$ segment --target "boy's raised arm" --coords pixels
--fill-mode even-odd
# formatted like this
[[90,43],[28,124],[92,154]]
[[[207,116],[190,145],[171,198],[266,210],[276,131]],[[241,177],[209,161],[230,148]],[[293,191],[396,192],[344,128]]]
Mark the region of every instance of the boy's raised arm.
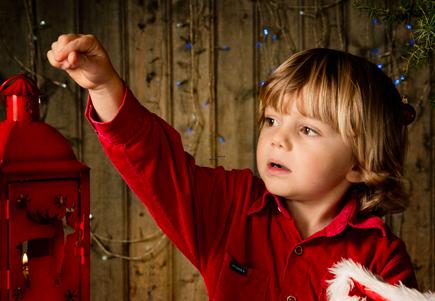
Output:
[[69,34],[60,35],[58,40],[53,43],[47,54],[48,59],[51,65],[57,68],[65,70],[73,80],[82,87],[89,90],[93,106],[100,120],[104,122],[112,120],[115,116],[122,102],[123,90],[123,82],[112,66],[109,56],[98,40],[93,35]]

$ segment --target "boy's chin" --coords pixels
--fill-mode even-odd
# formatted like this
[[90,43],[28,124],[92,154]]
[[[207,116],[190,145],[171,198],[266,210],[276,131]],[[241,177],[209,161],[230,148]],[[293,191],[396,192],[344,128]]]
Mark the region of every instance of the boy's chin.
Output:
[[289,187],[282,187],[282,185],[277,185],[274,183],[269,183],[265,182],[265,185],[267,189],[271,194],[288,199],[290,198],[290,192],[288,188]]

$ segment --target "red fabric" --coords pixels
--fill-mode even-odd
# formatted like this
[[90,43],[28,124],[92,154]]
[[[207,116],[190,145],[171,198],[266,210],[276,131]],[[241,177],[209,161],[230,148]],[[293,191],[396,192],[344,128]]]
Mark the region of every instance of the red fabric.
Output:
[[416,283],[410,260],[403,243],[387,229],[380,218],[372,217],[361,219],[356,216],[356,200],[349,198],[343,200],[343,208],[336,218],[324,229],[306,239],[301,238],[292,218],[281,200],[267,191],[261,179],[254,176],[250,170],[238,170],[226,171],[222,168],[198,167],[191,156],[183,151],[180,135],[164,121],[141,106],[127,88],[122,105],[116,117],[110,123],[95,122],[92,104],[88,102],[86,116],[97,133],[105,151],[130,187],[148,208],[157,223],[174,243],[199,270],[204,278],[211,300],[287,300],[287,296],[293,296],[298,300],[326,300],[326,280],[332,278],[327,269],[342,258],[350,258],[362,264],[392,284],[400,280],[412,288]]
[[351,292],[350,296],[357,296],[361,298],[366,298],[362,300],[369,301],[392,301],[387,299],[386,299],[375,292],[371,290],[357,281],[353,279],[352,279],[355,286],[353,290]]

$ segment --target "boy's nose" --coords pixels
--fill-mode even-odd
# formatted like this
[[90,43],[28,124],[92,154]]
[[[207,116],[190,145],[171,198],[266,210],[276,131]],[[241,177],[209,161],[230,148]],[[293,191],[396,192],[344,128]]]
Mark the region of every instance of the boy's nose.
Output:
[[278,131],[272,138],[271,143],[272,147],[274,147],[286,150],[290,150],[291,148],[291,143],[289,137]]

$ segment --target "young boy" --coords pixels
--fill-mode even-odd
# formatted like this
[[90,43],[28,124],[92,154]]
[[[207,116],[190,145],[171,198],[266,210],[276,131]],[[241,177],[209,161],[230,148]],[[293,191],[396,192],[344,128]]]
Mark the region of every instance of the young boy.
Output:
[[403,209],[407,199],[403,186],[403,163],[406,127],[403,123],[401,99],[390,80],[372,64],[363,59],[342,52],[325,49],[308,50],[292,56],[273,73],[261,91],[260,122],[261,130],[257,148],[257,163],[261,180],[247,170],[226,171],[222,168],[198,167],[191,156],[184,152],[179,134],[164,121],[141,106],[114,70],[104,49],[92,35],[61,35],[48,54],[50,64],[63,69],[81,86],[89,90],[90,98],[86,115],[95,129],[105,151],[130,187],[147,207],[160,227],[202,274],[211,300],[326,300],[326,287],[331,275],[328,269],[343,258],[352,259],[392,283],[402,282],[409,286],[416,286],[413,269],[404,244],[388,230],[377,214]]

